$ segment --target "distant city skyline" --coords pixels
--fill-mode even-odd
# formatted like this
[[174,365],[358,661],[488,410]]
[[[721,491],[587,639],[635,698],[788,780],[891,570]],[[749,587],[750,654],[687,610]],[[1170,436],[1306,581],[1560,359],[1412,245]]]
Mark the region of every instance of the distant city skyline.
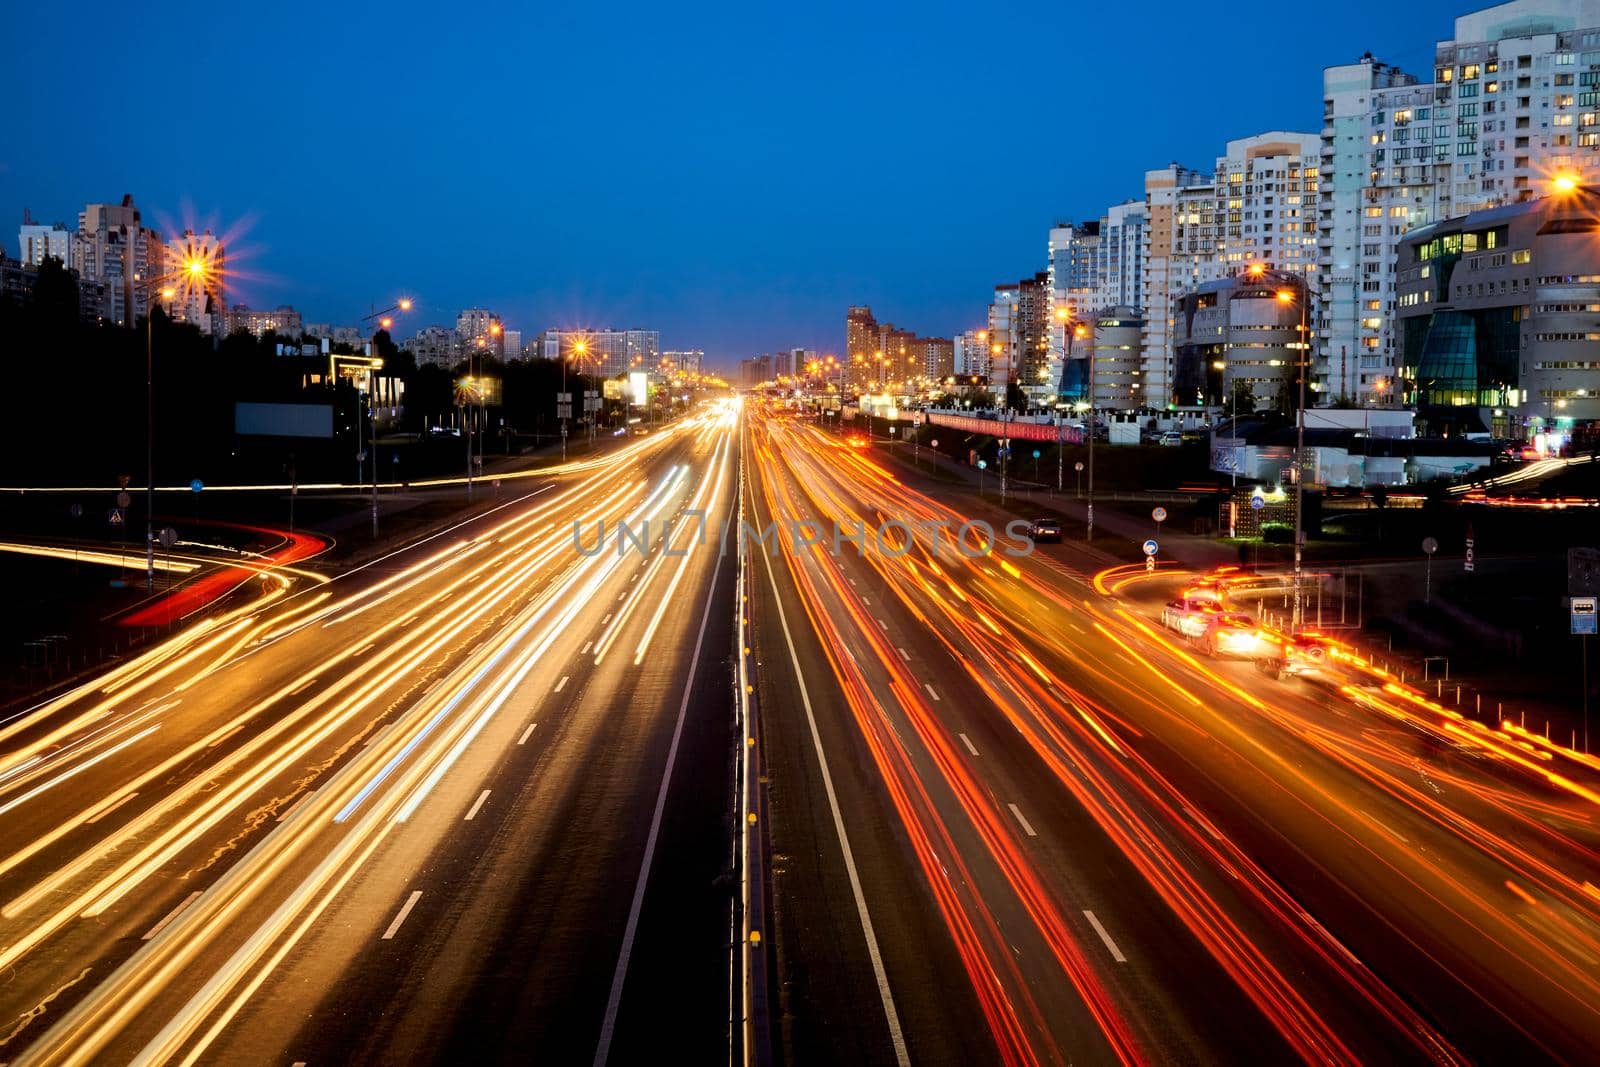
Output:
[[[1364,52],[1425,75],[1434,45],[1472,5],[1434,0],[1414,5],[1347,4],[1331,22],[1320,8],[1285,8],[1268,22],[1147,18],[1133,27],[1119,11],[1030,10],[1022,15],[945,4],[863,12],[825,6],[796,19],[768,12],[550,9],[506,15],[486,38],[449,10],[402,3],[375,26],[337,11],[267,24],[246,12],[195,7],[202,16],[127,21],[124,8],[94,3],[71,12],[10,7],[0,21],[12,41],[72,41],[85,19],[117,26],[123,52],[158,57],[181,48],[191,80],[215,56],[219,71],[198,78],[206,91],[187,96],[176,75],[185,120],[106,123],[100,82],[73,78],[38,93],[37,70],[9,63],[0,74],[13,99],[28,99],[0,150],[0,201],[8,250],[26,207],[39,222],[72,222],[83,205],[134,195],[163,233],[210,226],[229,237],[230,298],[257,308],[293,304],[308,320],[346,322],[404,291],[419,302],[399,331],[449,322],[465,307],[493,307],[526,337],[546,328],[659,328],[664,346],[705,348],[708,364],[727,370],[752,353],[797,347],[841,351],[840,311],[860,302],[920,333],[953,336],[980,325],[995,283],[1044,269],[1048,226],[1142,193],[1142,173],[1173,161],[1204,168],[1225,141],[1275,129],[1317,130],[1323,67],[1353,61]],[[329,80],[285,75],[282,58],[310,49],[403,70],[405,77]],[[1201,110],[1168,69],[1177,55],[1192,55],[1195,87],[1230,90]],[[1003,160],[983,147],[1000,121],[1037,134]],[[992,19],[1015,27],[1002,48],[973,48]],[[592,44],[635,58],[594,77]]]

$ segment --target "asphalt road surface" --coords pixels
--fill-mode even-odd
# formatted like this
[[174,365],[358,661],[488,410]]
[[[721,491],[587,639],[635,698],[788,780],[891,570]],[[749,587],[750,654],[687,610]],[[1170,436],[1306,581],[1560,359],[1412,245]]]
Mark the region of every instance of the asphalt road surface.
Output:
[[660,1042],[659,1020],[675,1019],[672,1042],[697,1062],[728,1054],[733,563],[712,537],[701,544],[685,513],[725,516],[736,499],[736,421],[718,408],[594,461],[572,464],[486,515],[328,582],[295,573],[263,578],[261,597],[183,634],[101,679],[0,727],[0,1013],[0,1060],[243,1062],[630,1062]]

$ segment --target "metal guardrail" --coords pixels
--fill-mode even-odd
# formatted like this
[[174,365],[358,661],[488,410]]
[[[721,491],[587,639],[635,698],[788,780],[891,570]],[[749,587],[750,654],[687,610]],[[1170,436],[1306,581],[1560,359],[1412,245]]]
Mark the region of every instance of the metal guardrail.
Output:
[[[767,1067],[772,1061],[769,960],[763,932],[767,914],[768,862],[765,791],[762,787],[763,750],[758,719],[759,708],[751,679],[750,617],[747,579],[750,563],[743,538],[737,538],[736,637],[738,651],[736,677],[742,742],[737,762],[738,816],[741,897],[741,993],[742,1021],[738,1028],[740,1060],[743,1064]],[[743,452],[740,448],[738,529],[743,529],[745,518]]]

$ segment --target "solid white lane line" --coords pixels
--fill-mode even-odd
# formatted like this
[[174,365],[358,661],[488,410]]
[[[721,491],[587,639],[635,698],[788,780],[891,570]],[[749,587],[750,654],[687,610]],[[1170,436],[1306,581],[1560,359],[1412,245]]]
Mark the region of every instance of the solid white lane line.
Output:
[[1008,803],[1009,808],[1028,836],[1033,837],[1037,837],[1036,832],[1015,803]]
[[172,922],[200,895],[202,891],[196,890],[190,894],[160,921],[146,933],[142,936],[141,940],[146,941],[153,939]]
[[840,846],[884,1012],[891,1042],[899,1067],[910,1067],[910,1061],[896,1006],[889,986],[881,952],[863,893],[861,882],[840,809],[803,672],[800,665],[769,557],[762,554],[781,626],[789,651],[790,660],[798,685],[836,833]]
[[975,757],[979,755],[978,751],[965,733],[959,733],[958,736],[971,755]]
[[1127,963],[1126,958],[1092,910],[1084,910],[1084,914],[1116,962],[1121,963]]
[[910,662],[910,658],[904,647],[897,647],[897,651],[905,662]]
[[524,745],[533,733],[537,723],[530,723],[522,734],[517,743],[519,746]]
[[553,692],[559,693],[563,690],[569,680],[569,676],[563,676],[554,687]]
[[407,900],[380,939],[385,940],[393,939],[422,894],[422,890],[416,890],[411,893]]
[[930,683],[925,683],[925,688],[933,700],[938,701],[941,699]]
[[466,815],[463,821],[472,821],[490,795],[490,789],[484,789],[478,797]]
[[310,799],[315,790],[310,790],[303,794],[278,816],[275,821],[280,823],[284,821]]
[[623,940],[609,993],[594,1061],[596,1067],[606,1064],[616,1023],[616,1019],[654,853],[659,835],[672,774],[679,748],[691,695],[698,672],[704,640],[721,571],[719,566],[713,565],[712,577],[684,688],[679,710],[670,743],[642,860],[625,927]]
[[125,795],[110,806],[86,821],[86,825],[91,825],[101,820],[123,805],[135,798],[138,794],[136,791]]

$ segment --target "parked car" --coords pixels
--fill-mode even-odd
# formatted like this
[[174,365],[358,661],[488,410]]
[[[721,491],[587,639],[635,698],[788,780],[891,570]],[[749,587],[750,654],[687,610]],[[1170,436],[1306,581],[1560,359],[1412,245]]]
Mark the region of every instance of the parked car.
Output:
[[1183,437],[1181,433],[1174,431],[1168,431],[1162,433],[1157,441],[1160,446],[1172,447],[1181,446],[1183,442]]

